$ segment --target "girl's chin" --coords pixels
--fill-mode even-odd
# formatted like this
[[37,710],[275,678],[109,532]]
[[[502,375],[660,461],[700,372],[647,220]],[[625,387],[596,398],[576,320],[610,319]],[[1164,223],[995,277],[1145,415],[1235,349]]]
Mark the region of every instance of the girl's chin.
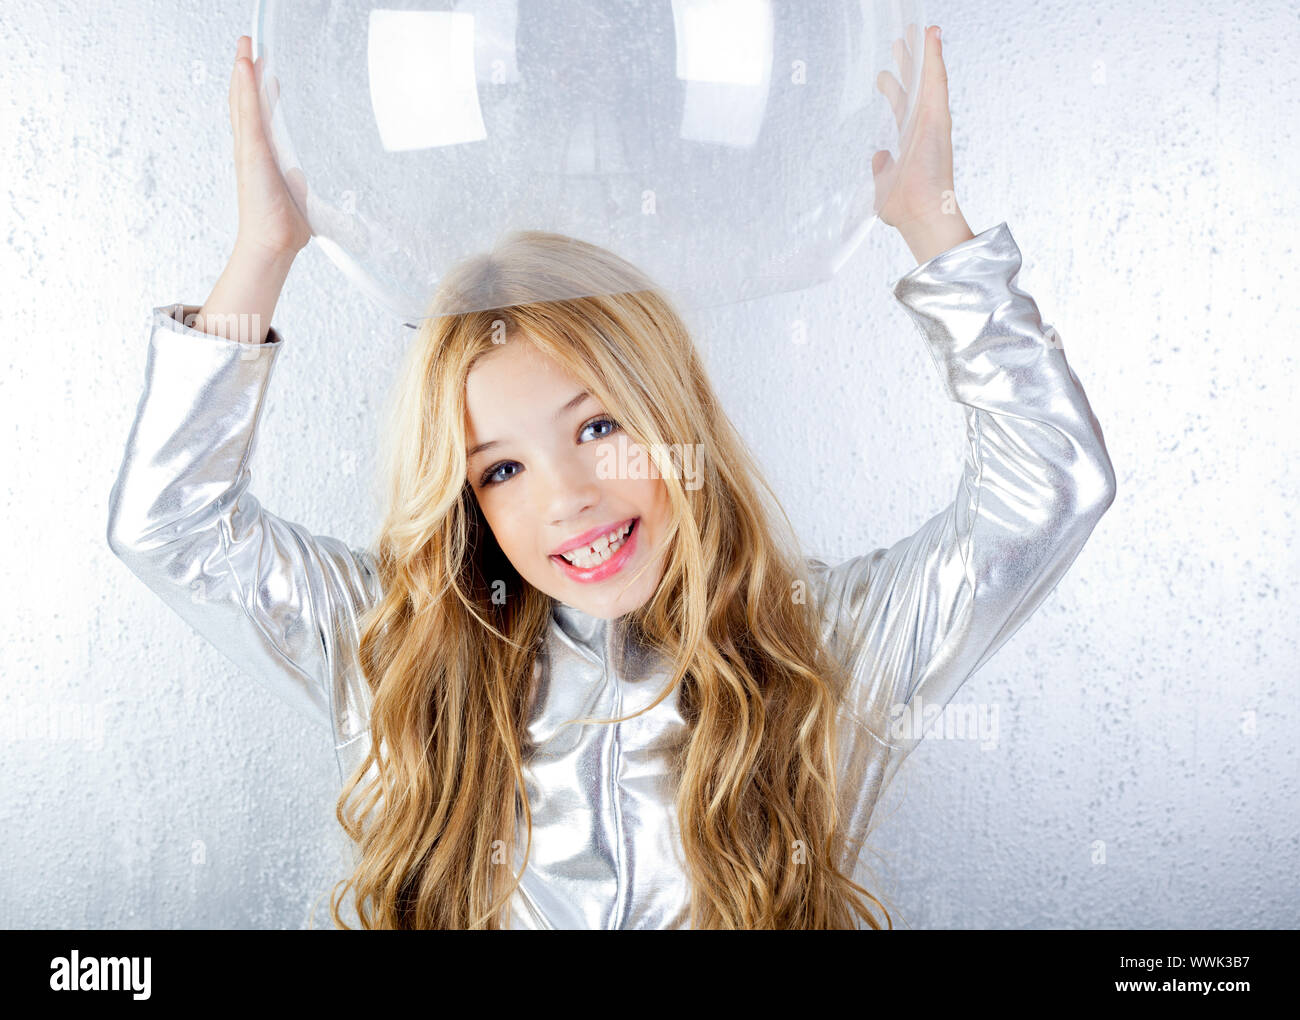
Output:
[[584,596],[583,592],[575,592],[571,588],[555,593],[554,597],[558,602],[592,616],[603,618],[612,618],[624,611],[616,604],[621,601],[614,593],[594,593]]
[[601,599],[581,600],[576,605],[570,593],[552,592],[552,597],[557,603],[595,618],[607,620],[613,620],[626,615],[638,607],[618,605],[616,599]]

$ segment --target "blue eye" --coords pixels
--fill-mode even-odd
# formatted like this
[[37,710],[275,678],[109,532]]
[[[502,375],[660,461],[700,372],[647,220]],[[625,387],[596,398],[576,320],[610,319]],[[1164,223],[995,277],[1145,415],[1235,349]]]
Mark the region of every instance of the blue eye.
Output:
[[599,425],[606,425],[610,426],[606,432],[601,435],[597,435],[596,439],[602,439],[617,429],[620,425],[610,418],[594,418],[594,420],[583,426],[579,434],[580,435],[589,429],[593,429]]
[[497,485],[501,482],[508,482],[518,472],[513,472],[502,478],[494,477],[507,468],[517,468],[519,461],[515,460],[504,460],[499,464],[493,464],[486,471],[478,484],[483,486],[492,485]]

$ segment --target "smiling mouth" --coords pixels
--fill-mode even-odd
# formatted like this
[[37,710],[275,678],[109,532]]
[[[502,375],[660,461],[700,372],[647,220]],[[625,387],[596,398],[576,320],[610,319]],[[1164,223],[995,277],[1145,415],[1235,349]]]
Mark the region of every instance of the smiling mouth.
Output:
[[597,551],[593,553],[590,546],[555,555],[555,557],[580,570],[591,570],[611,560],[626,543],[639,522],[639,517],[634,519],[622,529],[618,538],[613,543],[597,545]]

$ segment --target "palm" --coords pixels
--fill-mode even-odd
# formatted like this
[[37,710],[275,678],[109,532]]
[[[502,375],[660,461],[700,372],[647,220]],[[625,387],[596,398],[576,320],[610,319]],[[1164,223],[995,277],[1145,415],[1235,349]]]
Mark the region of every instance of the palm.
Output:
[[[951,127],[946,74],[938,38],[927,32],[921,91],[913,118],[900,139],[900,157],[896,162],[888,150],[879,150],[872,159],[877,214],[883,222],[899,228],[950,211],[948,205],[954,203]],[[902,133],[909,97],[898,78],[883,70],[877,78],[877,87],[890,102],[897,126]],[[911,47],[902,39],[895,40],[893,51],[902,81],[911,82],[915,71],[916,27],[910,25]]]
[[[230,103],[238,187],[240,234],[243,239],[275,251],[297,252],[310,241],[312,230],[299,208],[307,208],[307,186],[301,170],[291,169],[282,177],[269,141],[257,97],[257,82],[261,78],[260,66],[247,73],[250,63],[245,63],[245,72],[240,71],[239,61],[249,61],[251,44],[247,37],[241,37],[235,71],[232,77]],[[278,81],[273,77],[268,84],[267,94],[269,110],[273,112],[279,98]]]
[[253,213],[259,236],[266,244],[297,251],[311,239],[311,229],[286,188],[297,191],[299,200],[306,204],[306,181],[301,169],[291,168],[283,179],[269,148],[251,158],[252,165],[247,166],[247,176],[241,183],[240,206],[257,212]]

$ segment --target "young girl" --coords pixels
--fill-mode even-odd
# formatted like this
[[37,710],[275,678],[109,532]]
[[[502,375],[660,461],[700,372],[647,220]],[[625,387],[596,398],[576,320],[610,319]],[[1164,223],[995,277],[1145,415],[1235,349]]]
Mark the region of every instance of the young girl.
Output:
[[[290,263],[311,235],[281,180],[261,127],[247,37],[241,37],[231,89],[241,226],[233,258],[205,305],[156,308],[143,394],[112,495],[108,537],[113,550],[159,596],[234,661],[332,726],[343,787],[336,815],[356,847],[355,872],[343,883],[367,928],[839,928],[893,924],[879,900],[853,878],[879,793],[922,734],[905,720],[921,698],[938,709],[1026,620],[1062,577],[1115,495],[1115,480],[1100,429],[1054,335],[1016,280],[1021,255],[1005,223],[974,236],[954,207],[946,79],[937,30],[929,29],[925,92],[898,166],[883,152],[873,162],[885,221],[899,229],[921,264],[895,286],[969,426],[965,463],[954,501],[911,536],[833,567],[799,555],[787,523],[711,389],[693,342],[669,301],[633,267],[605,250],[554,234],[526,232],[456,268],[433,300],[488,309],[427,318],[409,348],[386,437],[389,505],[374,547],[359,550],[268,513],[250,493],[249,463],[273,365],[285,341],[268,323]],[[879,83],[900,120],[907,99],[889,74]],[[552,294],[557,284],[594,297],[542,301],[538,281]]]

